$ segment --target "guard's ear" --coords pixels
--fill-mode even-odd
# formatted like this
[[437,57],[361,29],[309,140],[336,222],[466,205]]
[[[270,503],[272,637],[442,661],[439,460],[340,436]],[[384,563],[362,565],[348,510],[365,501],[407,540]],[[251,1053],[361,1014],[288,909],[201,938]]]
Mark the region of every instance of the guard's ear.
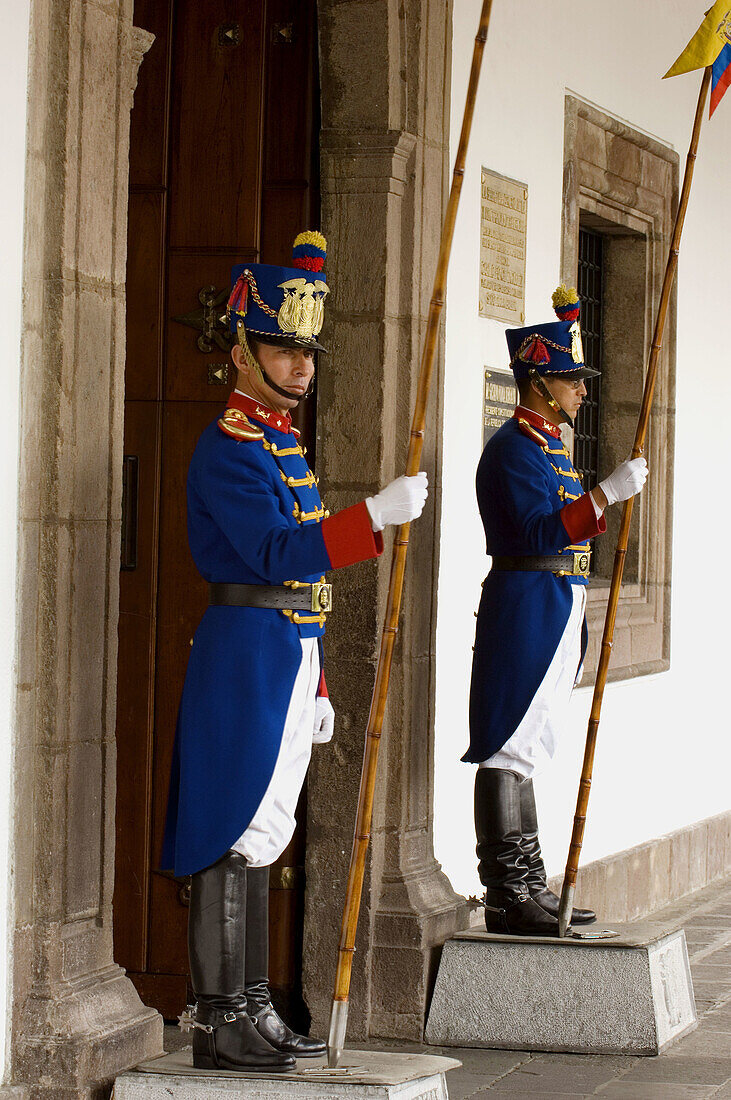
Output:
[[231,349],[231,358],[237,370],[241,371],[246,368],[246,363],[242,349],[238,343],[234,343]]
[[530,381],[530,385],[533,392],[542,397],[543,395],[535,379],[531,377]]

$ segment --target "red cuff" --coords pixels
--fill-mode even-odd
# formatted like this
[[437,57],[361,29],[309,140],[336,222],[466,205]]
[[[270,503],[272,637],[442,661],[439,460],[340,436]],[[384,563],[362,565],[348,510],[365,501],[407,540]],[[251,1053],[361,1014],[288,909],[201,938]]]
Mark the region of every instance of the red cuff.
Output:
[[330,567],[334,569],[379,556],[383,550],[383,541],[381,533],[372,531],[370,516],[364,501],[356,505],[342,510],[324,520],[321,525],[326,551],[330,559]]
[[589,492],[564,506],[560,513],[560,517],[572,543],[582,542],[606,531],[606,521],[603,515],[597,517]]
[[329,694],[327,688],[325,680],[324,670],[322,670],[317,692],[317,697],[322,697],[329,698]]

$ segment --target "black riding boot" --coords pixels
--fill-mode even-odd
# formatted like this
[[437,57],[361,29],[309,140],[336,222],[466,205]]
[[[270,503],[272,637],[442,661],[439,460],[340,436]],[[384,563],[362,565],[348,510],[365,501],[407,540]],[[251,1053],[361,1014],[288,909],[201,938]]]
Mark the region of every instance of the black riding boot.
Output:
[[297,1058],[320,1056],[326,1052],[326,1043],[321,1040],[305,1037],[294,1032],[285,1024],[272,1005],[268,982],[268,911],[269,867],[248,869],[247,889],[247,932],[245,966],[245,993],[248,1013],[259,1034],[276,1050]]
[[242,1070],[283,1071],[295,1068],[295,1059],[275,1049],[260,1035],[249,1016],[244,988],[244,972],[246,945],[247,866],[244,857],[230,850],[213,865],[192,875],[188,927],[188,944],[191,979],[197,1002],[195,1012],[190,1022],[193,1027],[193,1063],[196,1068]]
[[502,769],[478,768],[475,783],[475,822],[480,880],[486,888],[485,903],[485,919],[488,932],[533,936],[558,936],[558,922],[530,897],[526,881],[527,871],[521,847],[520,779],[515,773]]
[[[542,858],[538,834],[538,824],[532,779],[527,779],[520,783],[520,793],[522,832],[522,846],[524,858],[527,868],[527,884],[530,895],[544,910],[554,917],[558,916],[560,901],[556,894],[548,889],[545,867]],[[590,909],[572,908],[571,924],[587,924],[596,921],[596,914]]]

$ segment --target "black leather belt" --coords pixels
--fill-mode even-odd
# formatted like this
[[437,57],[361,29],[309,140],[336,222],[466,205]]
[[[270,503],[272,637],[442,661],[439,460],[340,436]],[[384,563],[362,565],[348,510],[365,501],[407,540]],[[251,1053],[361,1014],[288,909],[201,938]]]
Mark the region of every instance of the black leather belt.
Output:
[[323,612],[329,612],[332,608],[332,584],[322,582],[312,584],[301,582],[293,582],[289,585],[277,586],[253,585],[230,583],[210,583],[209,588],[209,603],[214,606],[245,606],[281,610]]
[[591,557],[591,550],[587,550],[565,554],[545,556],[495,556],[492,560],[492,569],[503,571],[549,571],[560,575],[579,576],[588,577],[589,573]]

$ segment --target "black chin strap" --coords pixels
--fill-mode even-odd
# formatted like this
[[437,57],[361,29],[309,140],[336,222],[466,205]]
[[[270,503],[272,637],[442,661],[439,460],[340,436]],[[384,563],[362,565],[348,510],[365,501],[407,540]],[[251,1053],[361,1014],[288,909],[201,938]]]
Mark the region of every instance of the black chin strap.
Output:
[[265,371],[261,364],[258,364],[259,369],[266,384],[275,392],[281,396],[297,402],[304,398],[306,398],[311,394],[314,383],[314,375],[309,384],[307,389],[304,394],[298,394],[290,392],[276,384]]
[[529,369],[529,378],[536,386],[540,393],[548,403],[554,412],[558,413],[567,424],[573,427],[573,420],[553,396],[547,386],[544,379],[538,373],[535,369]]

